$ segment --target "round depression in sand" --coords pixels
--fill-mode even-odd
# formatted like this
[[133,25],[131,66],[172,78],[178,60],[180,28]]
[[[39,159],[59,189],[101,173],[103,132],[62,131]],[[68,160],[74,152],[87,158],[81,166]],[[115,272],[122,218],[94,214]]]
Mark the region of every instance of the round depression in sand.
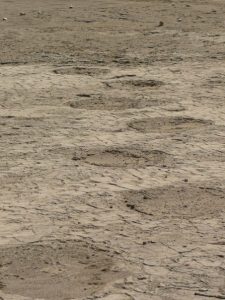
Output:
[[197,130],[213,124],[213,122],[211,121],[199,119],[183,117],[158,117],[154,118],[147,118],[133,121],[129,123],[129,127],[138,131],[146,133],[157,132],[181,132],[187,130]]
[[188,185],[189,186],[177,186],[179,187],[169,186],[146,190],[126,192],[122,195],[123,203],[129,208],[135,210],[140,213],[149,215],[155,217],[163,218],[172,216],[183,217],[188,217],[192,218],[197,217],[213,215],[218,213],[224,210],[225,196],[225,191],[215,188],[211,188]]
[[105,68],[92,67],[78,66],[65,66],[53,70],[54,73],[60,75],[81,75],[92,76],[96,76],[106,74],[109,72],[109,69]]
[[[73,299],[83,297],[87,297],[104,287],[108,283],[115,279],[115,274],[111,270],[113,263],[111,256],[106,252],[82,242],[69,241],[65,242],[53,242],[50,244],[33,244],[9,248],[2,248],[0,254],[0,264],[1,268],[0,279],[0,287],[5,293],[18,295],[35,298],[56,300],[69,299]],[[116,277],[121,276],[117,272]]]
[[90,151],[86,153],[81,154],[78,152],[74,154],[73,160],[82,161],[88,164],[97,166],[106,167],[125,168],[123,167],[131,168],[136,167],[134,168],[142,167],[140,168],[151,166],[156,166],[167,165],[171,166],[174,162],[173,156],[162,151],[158,150],[154,150],[126,149],[106,149],[108,150],[96,151]]
[[127,79],[126,77],[123,79],[109,80],[105,82],[106,85],[115,88],[121,87],[124,88],[131,88],[135,89],[139,88],[143,89],[152,89],[162,87],[160,86],[164,85],[164,82],[157,80],[151,79],[147,79],[139,78]]
[[67,105],[75,109],[98,110],[108,110],[106,111],[114,110],[137,109],[141,109],[147,107],[158,106],[162,104],[163,104],[163,100],[159,99],[151,99],[151,97],[147,98],[141,98],[141,99],[133,97],[128,98],[124,97],[120,97],[116,96],[110,97],[100,95],[96,95],[82,94],[84,95],[79,95],[77,99],[73,101],[68,102]]

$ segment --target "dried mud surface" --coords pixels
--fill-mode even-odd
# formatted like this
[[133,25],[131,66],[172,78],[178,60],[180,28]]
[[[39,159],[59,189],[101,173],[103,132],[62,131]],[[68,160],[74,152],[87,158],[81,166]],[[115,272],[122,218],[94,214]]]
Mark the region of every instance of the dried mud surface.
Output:
[[224,231],[225,227],[225,64],[224,1],[132,0],[68,0],[10,1],[0,1],[0,201],[0,300],[161,300],[225,299]]

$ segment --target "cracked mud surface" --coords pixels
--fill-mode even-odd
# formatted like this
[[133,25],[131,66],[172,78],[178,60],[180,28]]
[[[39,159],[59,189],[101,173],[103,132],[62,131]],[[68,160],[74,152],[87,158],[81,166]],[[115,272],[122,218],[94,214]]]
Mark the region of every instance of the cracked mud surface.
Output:
[[225,299],[224,231],[225,227],[225,107],[224,19],[225,7],[222,0],[211,1],[115,0],[82,1],[42,0],[0,1],[0,45],[0,184],[0,300],[95,300],[180,300]]

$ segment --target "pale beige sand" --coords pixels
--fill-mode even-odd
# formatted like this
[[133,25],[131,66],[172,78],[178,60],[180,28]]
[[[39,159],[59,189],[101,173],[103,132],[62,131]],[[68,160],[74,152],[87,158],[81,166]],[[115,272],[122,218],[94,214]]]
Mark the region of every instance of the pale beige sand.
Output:
[[[184,300],[213,298],[225,299],[224,231],[225,226],[225,65],[224,0],[187,1],[83,0],[66,1],[60,0],[22,1],[0,1],[0,139],[0,201],[0,300],[67,300],[71,299],[138,300]],[[164,21],[164,26],[158,27],[160,21]]]

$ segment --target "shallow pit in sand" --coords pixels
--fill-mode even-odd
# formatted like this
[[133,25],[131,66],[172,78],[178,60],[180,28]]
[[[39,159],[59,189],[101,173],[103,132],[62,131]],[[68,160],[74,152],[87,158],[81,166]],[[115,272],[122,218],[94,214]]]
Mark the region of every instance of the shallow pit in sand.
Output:
[[69,299],[74,299],[78,297],[87,297],[99,290],[105,285],[110,282],[121,276],[120,272],[114,273],[111,269],[113,265],[113,260],[110,254],[84,242],[72,241],[62,242],[58,241],[47,244],[33,244],[1,249],[0,254],[0,287],[6,294],[14,294],[28,297],[54,300]]
[[104,82],[107,87],[111,87],[115,88],[122,87],[127,88],[125,87],[132,88],[157,88],[162,86],[165,83],[159,80],[149,79],[141,78],[137,78],[127,79],[127,76],[124,76],[124,79],[114,79],[108,80]]
[[89,151],[85,153],[76,152],[73,157],[73,160],[82,161],[88,164],[98,166],[104,167],[127,168],[141,168],[151,166],[172,166],[174,162],[173,156],[162,151],[158,150],[152,150],[128,149],[119,148],[115,149],[109,149],[96,151]]
[[157,106],[164,104],[162,100],[158,99],[144,98],[135,98],[129,97],[131,98],[121,97],[110,97],[98,95],[81,94],[83,95],[79,95],[78,99],[69,102],[68,105],[73,108],[77,109],[98,110],[115,110],[136,109],[140,109],[148,107]]
[[63,75],[79,75],[96,76],[101,75],[109,73],[109,69],[105,68],[90,67],[80,66],[66,66],[64,67],[60,67],[56,69],[55,69],[52,71],[56,74]]
[[213,124],[213,121],[192,118],[186,117],[157,117],[155,118],[147,118],[133,121],[128,124],[129,127],[138,131],[146,133],[157,132],[185,132],[185,130],[195,130],[203,128]]
[[150,79],[130,79],[132,80],[127,80],[120,82],[126,85],[137,87],[158,87],[163,85],[164,83],[162,81]]
[[185,217],[192,218],[217,214],[224,210],[225,196],[224,191],[218,188],[210,188],[203,186],[196,186],[187,184],[187,186],[167,186],[159,188],[137,191],[131,191],[122,193],[122,199],[123,205],[142,214],[144,214],[159,218],[176,217]]

